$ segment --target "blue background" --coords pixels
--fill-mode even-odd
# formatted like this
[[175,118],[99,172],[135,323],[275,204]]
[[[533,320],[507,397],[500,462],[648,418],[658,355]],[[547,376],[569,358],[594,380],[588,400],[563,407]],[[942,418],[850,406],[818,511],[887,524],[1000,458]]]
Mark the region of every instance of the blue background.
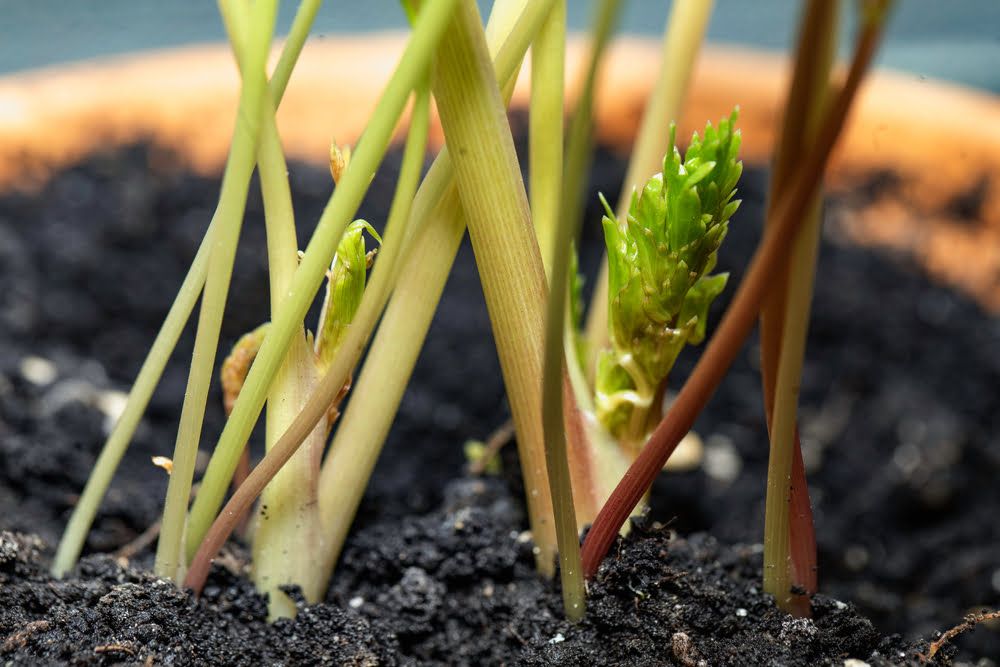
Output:
[[[0,73],[125,52],[223,40],[224,34],[213,0],[0,0]],[[1000,0],[898,0],[880,63],[923,76],[946,78],[1000,93]],[[717,0],[709,32],[710,41],[751,45],[771,49],[784,49],[790,44],[801,3],[795,0]],[[316,35],[405,28],[406,22],[397,0],[328,0],[316,20]],[[664,0],[628,0],[621,28],[628,33],[653,36],[661,32],[670,3]],[[586,30],[593,0],[568,0],[571,29]],[[282,3],[279,32],[285,33],[291,21],[296,3],[286,0]],[[480,0],[484,11],[492,3]],[[845,31],[852,21],[845,17]]]

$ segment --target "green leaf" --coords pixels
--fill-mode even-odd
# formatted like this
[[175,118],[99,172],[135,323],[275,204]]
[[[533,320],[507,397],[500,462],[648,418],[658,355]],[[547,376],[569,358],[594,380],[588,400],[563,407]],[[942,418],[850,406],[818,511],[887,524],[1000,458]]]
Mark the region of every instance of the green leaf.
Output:
[[618,220],[602,197],[606,212],[603,222],[609,265],[609,323],[611,348],[600,357],[595,385],[599,417],[613,435],[619,435],[635,406],[643,407],[663,383],[683,346],[703,341],[708,307],[726,284],[727,275],[708,276],[717,263],[717,252],[727,232],[728,221],[740,204],[734,197],[743,166],[738,160],[740,134],[735,128],[737,110],[715,127],[709,122],[702,137],[695,133],[684,156],[676,146],[676,127],[671,127],[671,146],[664,158],[662,172],[651,177],[633,196],[625,221]]
[[328,367],[360,305],[365,287],[368,259],[363,233],[366,231],[381,245],[381,238],[373,227],[365,220],[356,220],[348,226],[341,239],[328,275],[327,291],[320,317],[319,331],[316,343],[317,358],[321,368]]
[[705,276],[698,280],[689,292],[680,313],[679,319],[687,330],[686,343],[694,345],[699,344],[704,340],[708,310],[712,302],[723,290],[727,284],[729,273],[723,273],[710,276]]

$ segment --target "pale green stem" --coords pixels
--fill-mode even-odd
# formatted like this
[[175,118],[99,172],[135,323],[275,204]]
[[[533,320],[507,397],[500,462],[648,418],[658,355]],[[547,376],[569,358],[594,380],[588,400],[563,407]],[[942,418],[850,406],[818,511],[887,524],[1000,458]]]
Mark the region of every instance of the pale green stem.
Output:
[[[487,40],[494,60],[494,67],[498,81],[505,81],[504,98],[509,105],[517,75],[532,38],[540,29],[555,0],[497,0],[494,4],[486,29]],[[404,256],[409,243],[419,235],[430,221],[432,212],[442,199],[446,190],[452,183],[453,169],[447,146],[444,146],[434,160],[418,191],[414,201],[411,216],[414,220],[407,226],[407,244],[404,248]],[[449,273],[451,263],[447,262]]]
[[562,186],[564,57],[565,49],[565,0],[559,0],[533,45],[530,137],[531,179],[531,211],[543,259],[547,258],[550,288],[546,317],[542,383],[542,415],[546,463],[559,556],[564,610],[569,620],[576,623],[583,617],[585,609],[585,592],[580,560],[579,537],[574,506],[563,409],[564,367],[564,337],[569,284],[569,265],[576,229],[567,216],[560,216],[559,206]]
[[[208,270],[208,259],[215,225],[209,227],[174,301],[153,343],[130,391],[124,410],[105,443],[62,537],[52,567],[53,576],[61,577],[75,564],[103,497],[139,423],[165,367],[203,288]],[[269,86],[275,105],[280,102],[292,69],[307,36],[316,12],[321,4],[320,0],[303,0],[298,9],[289,34]]]
[[173,350],[201,293],[205,280],[213,234],[218,225],[214,223],[208,230],[172,305],[153,343],[130,391],[125,408],[104,445],[71,516],[60,542],[52,566],[53,577],[62,577],[75,565],[104,495],[141,419]]
[[593,105],[596,82],[607,45],[618,21],[623,0],[601,0],[591,31],[586,71],[582,88],[571,115],[567,135],[561,210],[561,214],[576,220],[582,220],[585,193],[593,154]]
[[[296,412],[287,429],[276,439],[264,458],[239,488],[212,525],[191,564],[187,584],[199,591],[204,582],[210,560],[230,534],[238,519],[275,476],[285,470],[298,449],[325,420],[334,401],[349,380],[349,375],[357,362],[385,304],[392,285],[395,265],[402,244],[410,207],[418,184],[429,130],[430,108],[429,80],[424,82],[417,91],[399,179],[386,228],[383,250],[357,312],[335,352],[327,372],[311,394],[302,401],[302,410]],[[298,575],[321,593],[326,587],[327,578],[321,565],[324,561],[321,526],[317,525],[315,533],[308,537],[317,539],[318,544],[303,543],[285,546],[293,548],[311,547]],[[293,614],[295,608],[287,609],[286,596],[282,595],[282,602],[278,610]],[[290,560],[302,561],[298,554],[288,554]],[[275,611],[272,598],[272,617]],[[314,513],[320,514],[317,506]]]
[[565,0],[559,0],[555,5],[532,44],[531,83],[529,118],[529,186],[531,214],[546,274],[551,282],[551,266],[556,240],[556,230],[559,218],[563,159],[563,139],[566,12]]
[[213,244],[199,318],[191,366],[182,409],[158,543],[155,568],[158,575],[180,582],[183,578],[185,561],[183,557],[185,520],[209,387],[213,374],[220,329],[249,185],[249,174],[255,162],[261,115],[265,110],[267,80],[265,69],[278,3],[261,1],[253,7],[245,61],[242,67],[244,74],[238,116],[230,154],[223,177],[219,204],[215,214],[222,222],[213,237]]
[[[779,607],[791,613],[808,614],[808,600],[799,600],[792,592],[791,536],[790,523],[791,484],[798,402],[822,218],[821,211],[821,194],[818,187],[801,228],[792,246],[786,280],[775,284],[774,289],[784,289],[782,313],[762,310],[762,320],[767,316],[780,316],[780,349],[778,353],[770,434],[770,445],[765,511],[764,565],[763,588],[773,595]],[[774,190],[771,194],[772,203],[782,197],[788,188],[798,155],[811,149],[816,140],[827,104],[829,79],[837,41],[838,2],[813,0],[807,3],[793,85],[786,107],[783,131],[775,161]],[[762,339],[766,331],[762,321]],[[768,322],[769,327],[776,327],[777,323]]]
[[[320,547],[319,517],[315,500],[319,458],[326,439],[325,423],[310,433],[305,447],[281,469],[265,490],[261,502],[268,510],[259,514],[253,542],[253,578],[259,592],[268,596],[269,618],[295,617],[296,605],[280,588],[285,585],[298,584],[308,602],[317,602],[322,593],[322,585],[313,577],[316,567],[309,567]],[[297,264],[297,241],[287,167],[273,113],[264,113],[258,160],[267,236],[268,262],[272,313],[276,311],[289,287]],[[289,352],[273,382],[267,405],[265,447],[267,451],[293,420],[318,382],[315,360],[302,330],[291,343]],[[235,51],[239,54],[247,36],[247,6],[228,5],[223,17]],[[267,94],[268,108],[273,109],[270,88],[284,87],[284,82],[273,80]]]
[[[617,208],[618,219],[625,219],[633,190],[662,168],[662,161],[670,143],[669,125],[678,120],[696,58],[704,39],[714,0],[674,0],[665,32],[659,75],[646,107],[641,125],[633,145],[633,149]],[[609,345],[608,314],[608,263],[605,255],[598,274],[590,304],[586,326],[589,358],[585,370],[591,381],[596,368],[597,355]]]
[[278,61],[272,74],[269,84],[270,91],[276,103],[280,101],[283,96],[292,72],[297,62],[314,22],[315,17],[322,4],[322,0],[301,0]]
[[[399,262],[394,279],[396,286],[338,429],[321,473],[320,502],[327,529],[325,576],[329,577],[336,562],[418,357],[466,227],[461,205],[452,181],[453,167],[446,147],[438,155],[414,199],[404,252],[405,261]],[[521,61],[532,39],[539,29],[554,0],[546,0],[525,4],[525,0],[500,0],[494,4],[486,35],[494,54],[497,80],[508,81],[503,92],[508,103]]]
[[527,498],[529,521],[536,546],[536,561],[542,574],[553,575],[556,547],[552,505],[545,466],[545,451],[539,395],[541,384],[541,354],[546,288],[544,271],[533,231],[526,195],[501,95],[490,63],[477,8],[472,0],[463,1],[439,47],[434,89],[445,137],[451,152],[457,186],[469,228],[513,418]]
[[765,509],[764,572],[764,591],[773,595],[779,607],[787,610],[792,602],[789,521],[791,476],[797,414],[797,400],[802,368],[815,272],[821,217],[819,204],[815,202],[793,244],[790,286],[776,381],[775,410],[772,426]]
[[330,577],[387,434],[418,356],[445,283],[440,277],[442,263],[446,279],[465,230],[460,204],[454,187],[449,187],[423,232],[407,246],[399,277],[361,372],[352,389],[353,395],[341,420],[321,472],[320,483],[320,508],[326,530],[323,575],[326,580]]
[[[288,288],[297,265],[297,252],[298,248],[291,195],[287,174],[287,166],[274,116],[265,112],[262,118],[260,143],[257,157],[265,214],[271,306],[274,311]],[[302,3],[294,21],[291,35],[286,43],[288,49],[283,52],[266,92],[265,109],[277,110],[275,102],[283,92],[312,20],[320,3],[313,1]],[[242,73],[249,28],[248,6],[226,2],[220,8],[225,27]],[[294,39],[302,32],[302,40]]]
[[294,277],[286,297],[275,314],[268,332],[216,447],[192,509],[189,522],[188,558],[192,556],[218,511],[239,457],[266,399],[270,384],[282,361],[292,337],[298,330],[335,254],[340,238],[355,212],[387,148],[393,132],[411,91],[424,76],[449,18],[453,13],[457,0],[428,0],[423,7],[409,42],[398,65],[380,99],[347,169],[319,221]]
[[[102,500],[139,424],[187,321],[197,302],[208,273],[208,259],[213,227],[209,226],[174,301],[169,310],[133,384],[123,411],[105,443],[69,520],[52,563],[52,576],[61,577],[76,563]],[[277,66],[271,79],[270,89],[276,103],[280,102],[293,67],[321,3],[317,0],[303,0],[297,12]]]

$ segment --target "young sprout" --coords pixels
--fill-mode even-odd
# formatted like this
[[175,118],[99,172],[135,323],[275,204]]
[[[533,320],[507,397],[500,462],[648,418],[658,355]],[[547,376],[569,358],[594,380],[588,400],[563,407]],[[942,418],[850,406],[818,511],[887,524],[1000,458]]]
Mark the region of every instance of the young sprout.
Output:
[[319,320],[320,326],[316,336],[315,349],[318,364],[321,370],[327,369],[360,305],[365,286],[367,269],[371,266],[376,250],[367,252],[362,232],[367,231],[380,245],[383,241],[376,230],[365,220],[357,220],[348,226],[341,240],[328,275],[327,289]]
[[[253,544],[253,578],[259,590],[269,595],[270,617],[295,616],[295,604],[280,590],[283,585],[298,584],[309,602],[321,599],[325,581],[316,565],[322,545],[322,524],[318,500],[319,463],[330,431],[339,414],[339,405],[350,385],[349,377],[329,404],[326,417],[310,431],[302,449],[271,482],[261,495],[261,510],[257,513]],[[350,224],[341,239],[329,271],[327,288],[314,345],[309,347],[309,333],[301,333],[289,351],[278,400],[269,405],[266,426],[266,450],[270,451],[317,387],[341,345],[346,331],[353,321],[364,293],[368,261],[363,234],[366,230],[379,241],[379,237],[367,222],[359,220]]]
[[775,204],[773,218],[732,302],[704,353],[665,417],[655,429],[649,441],[600,512],[585,540],[582,551],[585,575],[591,578],[632,510],[646,492],[682,437],[689,429],[734,359],[757,318],[765,293],[785,261],[817,185],[821,181],[828,159],[839,136],[860,85],[872,61],[883,31],[885,15],[891,3],[887,0],[873,0],[865,6],[870,9],[862,28],[845,81],[823,114],[813,150],[805,155],[785,195]]
[[671,129],[671,147],[663,161],[663,172],[655,175],[633,196],[626,220],[618,220],[602,196],[606,212],[603,222],[609,262],[608,312],[611,347],[600,356],[595,385],[597,417],[634,459],[644,443],[648,433],[661,417],[662,399],[668,374],[683,346],[703,341],[708,307],[726,285],[728,274],[709,275],[717,261],[717,251],[726,234],[729,220],[741,202],[733,199],[743,164],[737,160],[740,143],[736,110],[716,128],[708,124],[702,139],[696,133],[683,159],[675,143],[676,128]]
[[351,153],[351,147],[346,145],[342,147],[333,141],[330,148],[329,164],[331,175],[335,183],[339,183],[342,175],[346,169],[350,159]]

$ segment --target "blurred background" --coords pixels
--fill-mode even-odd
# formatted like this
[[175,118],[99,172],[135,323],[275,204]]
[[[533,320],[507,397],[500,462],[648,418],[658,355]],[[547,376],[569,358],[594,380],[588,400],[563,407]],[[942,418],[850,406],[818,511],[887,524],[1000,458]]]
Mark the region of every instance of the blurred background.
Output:
[[[196,43],[222,41],[225,37],[215,4],[209,0],[177,0],[170,2],[123,0],[0,0],[0,74],[103,56]],[[941,78],[1000,93],[1000,0],[899,0],[880,60],[881,64],[922,77]],[[708,36],[711,42],[739,44],[774,50],[788,47],[801,3],[796,0],[717,0]],[[327,1],[317,17],[315,32],[319,38],[338,34],[403,29],[407,23],[397,0],[335,1]],[[667,0],[627,0],[621,27],[623,32],[651,37],[661,32],[670,4]],[[571,29],[581,31],[588,27],[593,0],[568,0]],[[297,3],[286,1],[281,6],[278,33],[287,32]],[[483,12],[488,11],[491,0],[479,0]],[[845,30],[850,29],[851,15],[845,19]]]

